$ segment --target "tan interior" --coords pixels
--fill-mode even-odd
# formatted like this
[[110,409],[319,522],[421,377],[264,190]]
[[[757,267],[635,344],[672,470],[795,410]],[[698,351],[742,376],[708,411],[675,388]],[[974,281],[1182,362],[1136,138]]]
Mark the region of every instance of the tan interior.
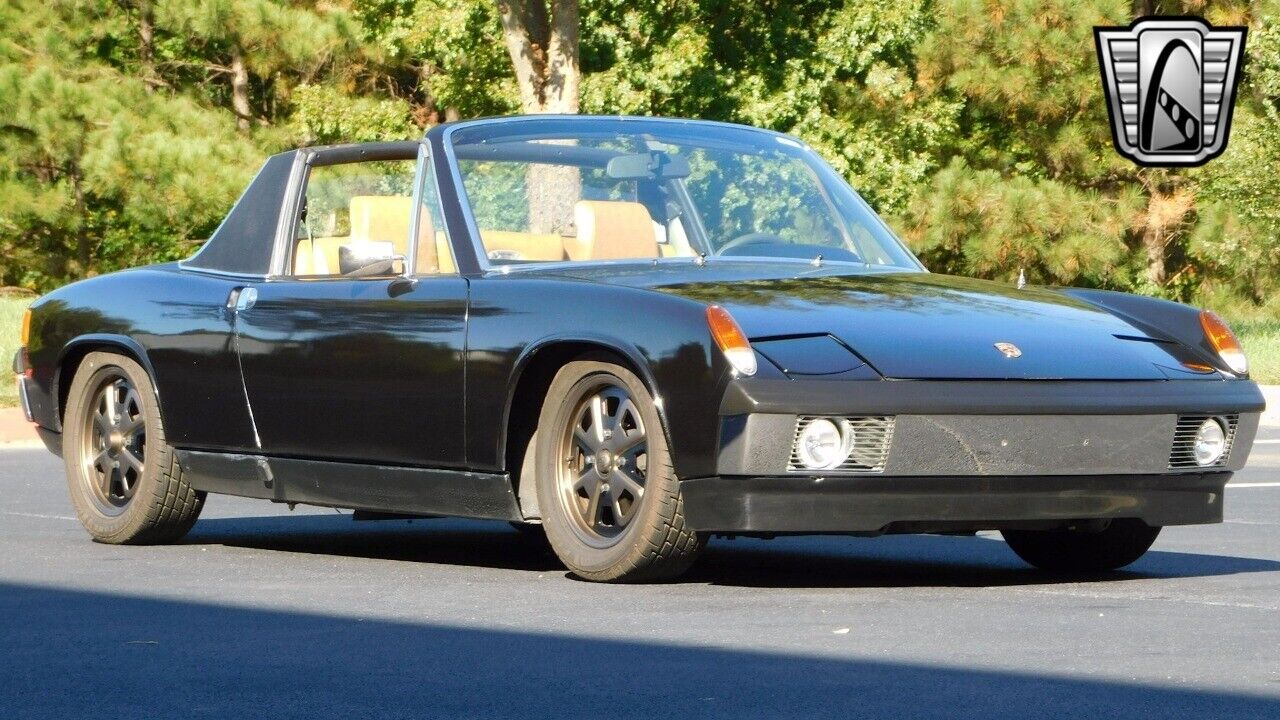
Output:
[[487,254],[497,253],[513,253],[513,259],[537,261],[557,261],[565,259],[565,249],[561,235],[552,233],[548,234],[497,230],[481,230],[480,234]]
[[[293,275],[340,275],[339,248],[377,242],[390,243],[395,254],[407,255],[412,203],[412,198],[403,196],[353,196],[350,201],[351,236],[304,238],[296,242],[294,253]],[[420,274],[452,273],[455,269],[445,233],[434,231],[429,212],[424,207],[419,226],[416,272]]]
[[[678,254],[678,249],[657,243],[653,222],[647,210],[641,203],[625,201],[583,201],[575,204],[576,237],[563,237],[557,234],[490,230],[480,231],[486,252],[511,253],[514,259],[535,261],[596,260],[668,257]],[[339,248],[370,243],[390,243],[395,254],[407,254],[412,198],[400,196],[353,196],[350,201],[351,236],[304,238],[295,243],[293,271],[294,275],[339,275]],[[456,268],[446,235],[432,227],[430,215],[424,208],[420,224],[416,273],[421,274],[454,273]]]
[[576,237],[564,239],[564,249],[570,260],[578,261],[659,257],[659,248],[649,211],[640,203],[625,201],[593,201],[584,200],[576,202],[574,215],[577,232]]
[[[436,256],[438,265],[435,272],[442,274],[452,274],[456,272],[456,266],[453,260],[451,248],[449,244],[448,239],[443,230],[435,231],[435,236]],[[422,262],[418,263],[420,273],[425,274],[430,271],[422,270]]]

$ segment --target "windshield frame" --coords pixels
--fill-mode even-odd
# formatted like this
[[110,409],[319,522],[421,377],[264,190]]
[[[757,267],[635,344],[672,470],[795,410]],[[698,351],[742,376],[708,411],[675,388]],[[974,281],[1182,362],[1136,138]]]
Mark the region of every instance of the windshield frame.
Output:
[[[555,126],[566,123],[592,123],[607,131],[641,133],[644,125],[655,124],[670,126],[703,128],[759,135],[799,150],[809,162],[819,184],[836,183],[846,188],[861,210],[872,219],[884,236],[876,241],[890,243],[909,262],[909,266],[872,264],[864,261],[826,260],[820,262],[870,271],[929,272],[916,256],[868,203],[810,146],[794,136],[752,126],[714,121],[653,117],[546,114],[496,117],[450,123],[442,128],[441,145],[462,217],[478,266],[482,273],[505,273],[528,268],[558,268],[588,265],[633,264],[642,261],[637,259],[510,262],[495,263],[488,257],[465,185],[455,145],[454,134],[491,126],[530,124],[530,134],[538,135],[539,126]],[[796,264],[811,264],[813,260],[793,257],[740,255],[728,256],[707,254],[700,257],[663,257],[644,259],[643,262],[657,264],[682,264],[722,261]],[[510,141],[521,136],[514,129],[503,140]],[[713,136],[703,140],[708,147],[718,143]],[[695,213],[695,222],[700,226],[702,222],[701,213]]]

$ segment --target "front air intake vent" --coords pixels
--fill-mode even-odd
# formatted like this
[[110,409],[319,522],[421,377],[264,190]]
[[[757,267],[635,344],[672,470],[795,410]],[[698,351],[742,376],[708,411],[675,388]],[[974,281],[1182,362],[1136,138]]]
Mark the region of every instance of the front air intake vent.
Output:
[[[788,472],[818,474],[874,474],[883,472],[892,441],[894,426],[894,417],[830,417],[802,416],[797,419],[791,452],[787,467]],[[846,453],[838,464],[831,467],[815,468],[805,464],[801,447],[806,428],[816,421],[825,421],[836,425],[844,443],[840,453]]]
[[[1217,416],[1209,415],[1183,415],[1178,417],[1169,462],[1169,469],[1207,469],[1225,466],[1229,460],[1239,420],[1239,414]],[[1197,462],[1195,451],[1196,436],[1202,425],[1209,420],[1217,420],[1224,430],[1225,440],[1221,454],[1215,461],[1204,465]]]

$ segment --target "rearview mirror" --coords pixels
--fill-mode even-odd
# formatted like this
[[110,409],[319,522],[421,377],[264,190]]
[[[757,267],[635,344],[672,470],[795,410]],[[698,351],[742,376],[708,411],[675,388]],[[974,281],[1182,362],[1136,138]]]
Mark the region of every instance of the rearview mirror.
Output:
[[690,173],[689,163],[684,157],[657,151],[617,156],[609,160],[606,166],[606,173],[609,178],[621,180],[674,179],[687,177]]

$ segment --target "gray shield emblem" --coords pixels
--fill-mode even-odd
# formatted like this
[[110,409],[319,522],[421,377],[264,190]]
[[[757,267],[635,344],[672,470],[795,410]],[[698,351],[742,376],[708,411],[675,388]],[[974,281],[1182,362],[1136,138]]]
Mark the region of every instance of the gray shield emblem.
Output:
[[1094,32],[1115,147],[1122,154],[1142,166],[1196,166],[1218,156],[1226,147],[1236,89],[1239,82],[1246,29],[1242,27],[1213,28],[1200,18],[1181,17],[1177,18],[1142,18],[1127,28],[1097,27]]

